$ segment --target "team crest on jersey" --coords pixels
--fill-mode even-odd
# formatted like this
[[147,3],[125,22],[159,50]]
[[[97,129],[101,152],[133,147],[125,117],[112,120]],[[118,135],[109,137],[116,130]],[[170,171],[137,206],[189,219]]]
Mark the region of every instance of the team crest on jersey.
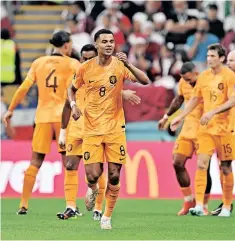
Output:
[[218,85],[218,89],[221,90],[225,89],[224,88],[224,84],[223,83],[219,83]]
[[86,160],[86,161],[90,159],[90,152],[85,152],[84,155],[84,160]]
[[109,77],[110,83],[112,88],[113,87],[116,85],[117,81],[117,77],[113,75]]
[[70,152],[71,152],[73,148],[72,144],[69,144],[67,147],[67,151]]

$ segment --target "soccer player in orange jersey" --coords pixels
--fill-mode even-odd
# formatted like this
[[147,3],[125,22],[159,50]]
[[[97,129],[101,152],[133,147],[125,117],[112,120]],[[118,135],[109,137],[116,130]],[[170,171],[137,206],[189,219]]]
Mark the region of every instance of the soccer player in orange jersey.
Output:
[[[189,210],[192,215],[203,216],[203,203],[207,180],[207,171],[210,160],[214,150],[217,152],[218,159],[221,160],[221,169],[223,173],[223,208],[218,216],[229,217],[233,196],[232,192],[234,183],[231,164],[235,158],[234,137],[229,129],[230,119],[230,114],[228,109],[234,105],[235,99],[235,73],[227,67],[222,65],[225,58],[225,49],[219,44],[213,44],[208,47],[207,57],[207,61],[210,68],[200,74],[192,97],[183,112],[171,122],[171,129],[174,130],[178,127],[182,120],[202,101],[204,105],[204,113],[200,121],[200,125],[198,137],[199,148],[198,149],[198,162],[195,180],[195,188],[196,206]],[[220,113],[218,112],[224,107],[224,112]]]
[[[73,120],[73,118],[70,119],[71,112],[71,108],[68,100],[66,100],[62,115],[62,122],[59,140],[60,147],[64,150],[66,145],[66,169],[64,187],[66,203],[66,208],[64,212],[57,213],[57,217],[60,219],[74,219],[81,215],[76,208],[76,198],[78,190],[78,174],[77,170],[82,156],[82,152],[83,120],[81,116],[78,121]],[[102,216],[102,205],[103,203],[106,185],[105,174],[103,173],[98,180],[98,184],[99,188],[93,213],[93,220],[100,220]],[[97,56],[97,51],[94,45],[88,44],[83,46],[81,50],[81,62],[84,62]],[[140,97],[136,96],[134,91],[128,90],[123,90],[122,95],[124,99],[129,101],[133,104],[140,104]],[[85,92],[85,88],[83,87],[76,92],[76,97],[77,105],[83,113],[84,106]],[[67,139],[66,136],[66,129],[69,122],[69,127],[67,131]]]
[[[235,71],[235,50],[234,50],[230,52],[227,57],[227,65],[234,73]],[[234,106],[232,110],[231,108],[231,115],[230,130],[231,130],[233,135],[235,135],[235,108]],[[211,214],[215,216],[219,215],[221,211],[223,206],[223,201],[219,206],[212,211]],[[223,187],[223,173],[221,169],[220,170],[220,178],[222,189]],[[231,213],[233,209],[233,203],[231,206]],[[235,141],[233,145],[235,148]]]
[[85,102],[84,117],[83,157],[88,184],[88,190],[85,199],[85,203],[88,210],[92,210],[95,204],[95,200],[98,192],[97,182],[103,171],[103,157],[105,154],[105,158],[108,163],[108,182],[105,195],[106,199],[105,211],[100,223],[102,229],[111,229],[111,216],[117,199],[119,194],[120,186],[119,182],[120,178],[120,173],[122,165],[126,163],[126,148],[125,125],[125,121],[121,94],[124,80],[128,79],[132,81],[137,81],[142,84],[148,84],[149,80],[146,74],[128,62],[127,57],[124,53],[117,53],[116,57],[112,56],[114,51],[115,45],[113,33],[109,30],[105,29],[101,29],[94,36],[95,45],[98,52],[98,56],[82,64],[68,91],[68,96],[72,110],[72,116],[76,121],[82,113],[77,107],[75,93],[81,86],[85,85],[85,94],[86,98]]
[[[173,164],[178,182],[180,186],[181,191],[184,197],[184,203],[182,209],[178,213],[179,216],[188,214],[190,208],[195,207],[195,200],[193,196],[190,184],[190,177],[185,166],[188,159],[192,157],[193,153],[196,152],[197,145],[197,135],[201,117],[203,112],[203,103],[200,103],[185,119],[182,129],[175,143],[173,154]],[[197,70],[195,65],[191,62],[187,62],[182,65],[181,70],[181,77],[179,84],[179,90],[178,94],[174,99],[171,104],[168,111],[159,122],[159,129],[162,130],[167,122],[169,117],[173,114],[180,108],[183,103],[187,104],[191,97],[199,74]],[[204,213],[209,215],[208,208],[208,204],[211,187],[211,178],[210,173],[208,167],[208,174],[207,186],[204,199]]]
[[[60,31],[54,34],[50,42],[55,48],[53,55],[49,56],[40,57],[33,62],[25,80],[14,95],[8,111],[4,116],[4,121],[5,125],[8,125],[10,119],[13,114],[13,111],[22,100],[32,85],[37,84],[39,93],[35,121],[36,125],[33,136],[32,147],[33,151],[30,165],[25,172],[22,194],[18,214],[20,215],[27,214],[29,197],[30,198],[37,174],[43,162],[45,155],[50,152],[50,148],[54,131],[57,139],[58,139],[61,126],[61,116],[64,104],[64,98],[68,84],[68,80],[71,75],[75,74],[75,70],[80,63],[77,60],[69,58],[72,50],[72,42],[69,34],[64,31]],[[58,147],[58,151],[61,152],[63,161],[65,160],[65,151]]]

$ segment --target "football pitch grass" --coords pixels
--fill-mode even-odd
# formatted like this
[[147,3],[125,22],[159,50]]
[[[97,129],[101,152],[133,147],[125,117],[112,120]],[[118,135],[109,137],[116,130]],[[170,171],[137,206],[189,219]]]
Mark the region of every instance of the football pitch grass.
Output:
[[[118,200],[118,201],[112,221],[113,230],[101,230],[98,222],[92,220],[92,213],[85,211],[83,200],[79,198],[78,203],[84,215],[76,220],[57,220],[56,213],[64,210],[64,199],[32,199],[30,202],[30,210],[27,215],[23,216],[15,215],[20,201],[16,199],[2,199],[1,214],[1,233],[2,239],[13,240],[112,240],[141,240],[146,239],[151,240],[162,239],[170,240],[174,239],[187,240],[203,240],[207,239],[220,240],[230,240],[235,239],[235,215],[229,218],[211,217],[213,216],[201,217],[184,216],[180,217],[176,216],[177,211],[180,209],[182,200]],[[209,202],[212,209],[219,204],[219,200]]]

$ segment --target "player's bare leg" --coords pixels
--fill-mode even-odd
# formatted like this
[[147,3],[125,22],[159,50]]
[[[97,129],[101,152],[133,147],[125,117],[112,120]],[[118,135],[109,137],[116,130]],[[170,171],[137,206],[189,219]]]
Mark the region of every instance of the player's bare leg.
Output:
[[190,208],[189,212],[193,215],[199,216],[203,216],[204,214],[203,208],[204,200],[204,195],[206,190],[207,182],[207,172],[209,165],[209,161],[210,163],[211,156],[206,154],[198,154],[198,158],[196,174],[195,179],[195,193],[196,205],[194,208]]
[[105,173],[103,172],[98,181],[98,194],[96,198],[95,206],[93,212],[93,220],[97,221],[101,221],[100,220],[102,216],[102,208],[103,202],[105,198],[105,192],[107,184],[106,177],[105,178]]
[[85,198],[85,204],[88,211],[92,211],[95,205],[96,197],[98,193],[98,185],[97,185],[99,177],[102,175],[103,171],[103,163],[92,163],[90,164],[86,164],[85,166],[86,178],[87,176],[88,189]]
[[67,219],[75,219],[79,216],[83,216],[82,215],[77,207],[76,203],[76,199],[78,190],[78,169],[80,161],[82,157],[80,156],[67,156],[65,159],[65,169],[64,188],[66,204],[66,208],[64,212],[57,213],[57,217],[64,220]]
[[21,199],[19,207],[20,208],[18,212],[17,213],[18,215],[22,215],[27,214],[28,206],[28,202],[31,196],[32,192],[36,179],[36,177],[41,166],[43,162],[45,155],[45,154],[34,152],[32,154],[32,158],[30,162],[30,165],[25,172],[24,176],[23,189],[21,197]]
[[178,213],[179,216],[188,214],[190,208],[191,208],[195,206],[195,202],[190,185],[190,177],[186,168],[185,167],[186,162],[188,158],[184,155],[178,153],[173,155],[173,164],[177,179],[181,189],[181,191],[184,197],[184,203],[182,208]]
[[111,217],[117,200],[119,195],[120,187],[120,173],[122,166],[121,164],[113,163],[109,162],[108,165],[108,182],[105,195],[106,199],[105,209],[104,214],[101,219],[101,229],[112,229],[111,222]]
[[217,216],[225,217],[229,217],[231,214],[231,207],[232,203],[233,195],[234,180],[232,170],[232,161],[222,161],[221,164],[221,169],[223,173],[223,204],[222,209],[219,215]]

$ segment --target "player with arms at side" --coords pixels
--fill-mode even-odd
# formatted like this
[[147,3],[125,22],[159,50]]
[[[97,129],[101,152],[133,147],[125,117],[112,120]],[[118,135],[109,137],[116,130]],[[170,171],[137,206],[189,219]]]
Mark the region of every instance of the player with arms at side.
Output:
[[[50,152],[50,148],[54,131],[58,141],[61,124],[61,118],[64,102],[64,98],[68,84],[68,79],[75,73],[74,71],[80,63],[77,60],[66,57],[71,55],[72,47],[72,42],[68,33],[64,31],[60,31],[54,34],[50,42],[55,48],[53,55],[49,56],[40,57],[33,62],[25,80],[14,95],[8,110],[4,117],[5,126],[8,124],[14,110],[27,93],[32,85],[37,84],[39,93],[35,121],[36,125],[33,136],[32,145],[33,152],[29,168],[25,171],[23,189],[18,214],[20,215],[27,214],[29,197],[30,198],[37,174],[43,162],[45,155]],[[65,152],[58,145],[58,150],[62,155],[63,163],[65,160]]]
[[[60,219],[67,219],[71,218],[73,219],[81,215],[76,208],[76,198],[78,190],[78,172],[77,172],[80,161],[82,157],[82,149],[83,123],[84,119],[82,115],[77,122],[72,118],[70,118],[71,112],[70,102],[66,100],[63,111],[62,116],[62,121],[60,134],[59,141],[59,145],[64,150],[66,145],[66,174],[64,183],[64,187],[66,203],[66,210],[62,213],[58,213],[57,216]],[[106,185],[105,174],[103,173],[100,177],[98,181],[99,190],[96,199],[95,207],[93,213],[93,220],[100,220],[102,216],[102,205],[103,203]],[[81,50],[81,63],[91,59],[97,56],[97,50],[94,45],[88,44],[83,46]],[[122,94],[123,98],[124,99],[129,101],[133,104],[140,104],[140,97],[136,96],[134,91],[128,90],[124,90]],[[84,86],[78,90],[76,94],[76,102],[79,108],[83,114],[84,108],[85,90]],[[67,127],[69,123],[69,127]]]
[[[204,104],[204,113],[200,121],[200,125],[198,137],[199,148],[198,149],[198,161],[195,179],[195,188],[196,206],[189,210],[192,215],[203,216],[203,203],[207,180],[207,171],[210,160],[214,150],[217,152],[218,159],[221,160],[221,169],[223,173],[223,208],[218,216],[227,217],[231,215],[231,207],[233,195],[233,189],[234,183],[231,163],[235,158],[234,137],[231,132],[228,131],[230,122],[230,112],[227,110],[233,106],[235,99],[235,73],[227,67],[222,65],[225,58],[225,49],[219,44],[213,44],[208,47],[207,57],[207,61],[210,68],[200,74],[193,95],[188,104],[181,114],[171,122],[171,129],[174,130],[179,126],[181,122],[190,112],[194,110],[202,100]],[[215,114],[219,110],[225,107],[225,111],[219,114]]]
[[122,100],[122,95],[123,83],[126,79],[138,82],[142,84],[148,84],[149,80],[146,74],[129,63],[124,53],[117,53],[116,57],[112,56],[114,51],[115,45],[113,33],[109,30],[105,29],[101,29],[94,36],[95,45],[98,52],[98,56],[82,64],[72,84],[68,90],[68,95],[72,111],[72,115],[75,120],[79,118],[81,113],[76,104],[75,92],[85,84],[85,97],[86,95],[84,114],[84,126],[83,151],[83,157],[88,184],[88,190],[85,199],[85,203],[88,210],[92,210],[94,206],[96,197],[98,191],[97,182],[103,171],[103,157],[105,154],[105,158],[108,163],[108,182],[105,196],[106,198],[105,211],[100,223],[102,229],[111,229],[111,216],[120,191],[120,173],[122,165],[126,163],[126,148],[125,125],[125,121]]
[[[190,185],[190,177],[185,166],[188,159],[191,158],[197,147],[197,131],[199,127],[200,121],[203,111],[203,105],[201,102],[185,119],[182,129],[176,141],[173,153],[173,164],[177,179],[180,186],[181,191],[184,197],[184,203],[182,209],[178,213],[179,216],[188,214],[190,208],[195,207],[195,202]],[[181,70],[181,77],[179,84],[179,89],[178,96],[175,97],[170,106],[168,112],[164,116],[159,122],[159,129],[163,130],[165,125],[167,122],[169,117],[173,114],[180,108],[183,103],[187,104],[192,95],[199,73],[198,72],[195,65],[191,62],[187,62],[182,65]],[[211,178],[208,167],[208,174],[207,186],[204,199],[204,214],[207,215],[209,214],[208,209],[208,204],[211,187]]]
[[[230,52],[227,57],[227,65],[235,74],[235,50],[234,50]],[[233,135],[235,135],[235,108],[234,106],[231,110],[231,121],[230,125],[229,130],[231,130]],[[211,212],[212,215],[217,216],[221,212],[223,205],[223,201],[218,207]],[[223,174],[221,169],[220,171],[220,176],[221,186],[223,189]],[[233,203],[231,206],[231,213],[233,209]],[[235,141],[233,145],[235,148]],[[220,111],[224,111],[223,109]]]

